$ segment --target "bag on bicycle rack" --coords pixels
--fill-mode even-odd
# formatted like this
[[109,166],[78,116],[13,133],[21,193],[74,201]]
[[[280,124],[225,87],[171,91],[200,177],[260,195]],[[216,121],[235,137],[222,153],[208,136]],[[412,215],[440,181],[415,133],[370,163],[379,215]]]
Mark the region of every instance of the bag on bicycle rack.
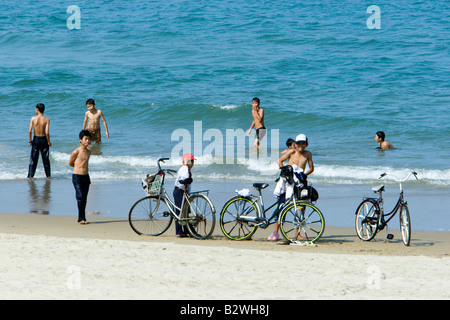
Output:
[[295,194],[296,194],[298,199],[308,199],[313,202],[317,201],[319,199],[319,195],[317,190],[313,187],[311,186],[306,187],[308,188],[296,188],[296,190]]

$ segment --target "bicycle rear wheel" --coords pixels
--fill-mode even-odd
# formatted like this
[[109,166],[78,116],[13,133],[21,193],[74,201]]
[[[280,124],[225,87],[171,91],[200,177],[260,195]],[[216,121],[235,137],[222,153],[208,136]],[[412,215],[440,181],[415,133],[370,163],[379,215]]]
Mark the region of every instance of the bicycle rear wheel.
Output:
[[142,235],[157,236],[163,234],[171,225],[173,218],[169,208],[164,199],[161,199],[157,196],[146,196],[135,203],[130,210],[128,219],[131,227],[137,234]]
[[249,239],[257,230],[256,221],[260,216],[259,207],[253,200],[239,196],[235,196],[226,202],[221,212],[220,219],[220,225],[222,231],[226,237],[232,240],[242,240]]
[[411,233],[411,222],[410,217],[409,210],[406,204],[403,204],[400,210],[400,227],[402,235],[404,245],[408,246],[410,245]]
[[197,239],[205,239],[210,238],[214,230],[215,224],[215,216],[216,212],[214,207],[212,203],[209,198],[204,195],[200,194],[193,194],[188,198],[188,202],[184,205],[184,210],[188,210],[184,216],[189,218],[187,224],[187,228],[190,235]]
[[359,238],[364,241],[368,241],[372,240],[375,236],[378,230],[378,222],[379,214],[373,202],[369,200],[364,200],[358,207],[356,212],[355,225],[356,232]]
[[322,236],[325,229],[325,220],[323,215],[318,208],[310,203],[305,202],[297,203],[297,209],[293,203],[287,206],[281,213],[280,228],[283,235],[286,240],[294,241],[305,240],[303,241],[313,242],[317,241]]

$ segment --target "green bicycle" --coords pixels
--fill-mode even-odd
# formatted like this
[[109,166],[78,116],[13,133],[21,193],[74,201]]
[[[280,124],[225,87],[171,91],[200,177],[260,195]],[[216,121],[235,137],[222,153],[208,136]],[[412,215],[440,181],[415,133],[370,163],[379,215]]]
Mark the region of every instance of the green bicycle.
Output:
[[232,240],[243,240],[250,239],[259,227],[265,229],[270,225],[279,222],[281,232],[284,238],[290,242],[305,241],[312,243],[316,241],[322,236],[325,229],[325,220],[323,215],[319,209],[313,204],[310,195],[302,198],[294,195],[283,204],[276,208],[273,214],[268,219],[265,213],[278,205],[277,201],[265,209],[261,190],[266,188],[270,185],[266,183],[254,183],[253,186],[258,192],[259,196],[247,195],[246,196],[238,195],[233,197],[226,202],[220,214],[220,223],[221,229],[225,236]]

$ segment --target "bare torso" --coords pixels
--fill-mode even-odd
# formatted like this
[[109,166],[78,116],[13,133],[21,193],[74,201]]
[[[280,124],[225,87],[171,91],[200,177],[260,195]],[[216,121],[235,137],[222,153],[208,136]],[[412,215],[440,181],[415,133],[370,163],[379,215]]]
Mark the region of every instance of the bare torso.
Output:
[[82,147],[78,147],[80,148],[75,149],[71,155],[70,162],[69,160],[69,165],[74,167],[73,173],[75,174],[82,175],[87,175],[88,173],[88,165],[91,152],[90,150]]

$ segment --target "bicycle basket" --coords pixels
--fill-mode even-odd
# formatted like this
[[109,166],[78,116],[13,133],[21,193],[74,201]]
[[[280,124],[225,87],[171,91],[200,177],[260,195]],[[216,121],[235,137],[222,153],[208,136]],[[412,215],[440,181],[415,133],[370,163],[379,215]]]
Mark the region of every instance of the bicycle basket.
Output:
[[158,174],[154,174],[152,175],[147,175],[147,177],[143,179],[142,184],[143,187],[147,194],[152,195],[159,195],[161,191],[162,185],[162,175]]

